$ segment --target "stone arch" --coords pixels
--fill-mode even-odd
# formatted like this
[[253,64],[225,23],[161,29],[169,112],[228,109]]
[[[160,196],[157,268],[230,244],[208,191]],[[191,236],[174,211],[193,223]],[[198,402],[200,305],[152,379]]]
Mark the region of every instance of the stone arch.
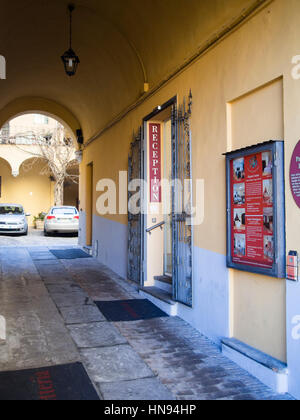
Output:
[[[19,174],[21,174],[21,170],[23,174],[24,173],[30,172],[31,170],[36,168],[37,166],[41,167],[45,167],[47,166],[47,162],[43,158],[31,156],[23,160],[19,167]],[[42,173],[38,174],[42,176],[46,176],[46,173]]]
[[15,100],[9,103],[3,108],[0,111],[0,127],[1,127],[12,119],[22,115],[35,113],[47,116],[57,120],[69,130],[74,140],[77,140],[76,131],[82,128],[77,118],[67,108],[56,102],[45,98],[35,97],[24,97]]
[[1,175],[1,168],[3,165],[3,164],[8,166],[11,172],[12,172],[12,166],[10,162],[5,158],[0,156],[0,177]]
[[0,150],[0,157],[9,163],[11,170],[12,176],[17,177],[19,176],[20,169],[23,163],[33,158],[33,153],[35,152],[34,148],[37,148],[36,152],[38,153],[38,148],[35,146],[28,146],[24,145],[19,149],[14,145],[1,145]]
[[[28,218],[29,225],[33,227],[34,221],[33,217],[42,212],[47,212],[53,204],[53,183],[48,173],[43,171],[46,165],[42,158],[36,158],[31,156],[24,159],[20,165],[18,177],[13,177],[10,171],[6,170],[3,175],[2,183],[3,185],[3,193],[1,200],[2,202],[22,204],[26,212],[30,214]],[[27,165],[32,162],[32,165]]]

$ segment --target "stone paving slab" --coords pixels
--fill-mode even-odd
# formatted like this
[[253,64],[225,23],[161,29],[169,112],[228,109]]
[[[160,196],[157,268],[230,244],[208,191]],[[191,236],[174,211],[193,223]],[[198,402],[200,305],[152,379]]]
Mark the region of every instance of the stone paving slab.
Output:
[[115,382],[145,378],[154,376],[153,372],[132,348],[130,345],[119,345],[121,346],[106,347],[102,348],[81,350],[80,352],[86,367],[94,382],[98,384],[105,382]]
[[105,317],[101,313],[96,306],[90,305],[86,305],[84,306],[68,307],[60,308],[61,314],[66,324],[75,324],[86,323],[99,322],[106,321]]
[[67,282],[69,283],[61,284],[54,284],[47,285],[47,288],[50,294],[59,294],[80,293],[83,295],[87,296],[80,286],[73,282]]
[[39,267],[43,267],[47,268],[51,267],[51,268],[56,266],[57,267],[61,267],[61,265],[60,261],[55,258],[54,259],[48,258],[44,259],[37,259],[33,262]]
[[53,260],[57,260],[57,258],[51,253],[47,250],[48,251],[35,251],[29,250],[30,255],[34,262],[35,261]]
[[51,294],[51,296],[58,308],[69,307],[71,307],[81,305],[89,305],[93,304],[93,302],[85,293],[79,292],[74,292],[72,293],[67,293],[63,294],[59,293]]
[[53,258],[50,256],[46,256],[46,255],[41,256],[41,255],[39,256],[35,255],[37,256],[32,256],[32,258],[34,262],[37,261],[44,262],[57,261],[55,257]]
[[64,280],[67,281],[72,282],[72,277],[70,276],[62,270],[60,266],[54,266],[54,267],[50,265],[48,266],[41,266],[36,264],[41,262],[40,261],[36,262],[35,262],[37,269],[38,272],[43,282],[46,284],[46,282],[53,282],[49,284],[61,284]]
[[74,282],[73,278],[68,275],[69,274],[59,272],[57,273],[51,273],[40,270],[39,271],[42,280],[47,287],[50,285],[67,286],[71,286],[69,285],[74,284]]
[[135,288],[130,287],[120,280],[120,277],[94,259],[84,260],[77,260],[71,261],[63,260],[63,264],[68,272],[74,277],[81,286],[89,295],[94,301],[100,300],[103,301],[124,300],[134,298],[141,298],[139,294],[137,293]]
[[126,344],[127,341],[119,332],[114,326],[107,322],[94,323],[75,325],[68,325],[68,328],[72,337],[78,348],[94,348],[99,347],[112,346],[122,344]]
[[138,400],[143,401],[148,400],[153,401],[157,400],[166,401],[171,401],[175,399],[172,393],[156,378],[150,378],[140,379],[129,381],[116,382],[108,383],[101,383],[98,385],[104,400],[126,400],[124,401],[133,400]]

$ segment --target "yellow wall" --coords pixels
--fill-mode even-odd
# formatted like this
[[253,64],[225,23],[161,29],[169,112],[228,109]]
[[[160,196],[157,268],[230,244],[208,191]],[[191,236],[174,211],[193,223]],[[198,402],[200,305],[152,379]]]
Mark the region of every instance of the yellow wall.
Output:
[[[273,347],[273,354],[282,360],[286,360],[286,310],[285,306],[286,294],[286,283],[280,279],[247,274],[232,269],[232,288],[233,298],[231,307],[233,320],[233,335],[242,341],[255,346],[259,336],[261,341],[260,349],[268,353]],[[234,150],[260,142],[271,140],[284,140],[283,84],[283,80],[281,78],[250,92],[228,104],[228,150]],[[280,350],[276,349],[279,341],[281,345]]]
[[30,213],[32,215],[28,219],[29,225],[33,225],[33,216],[37,216],[41,212],[48,212],[52,204],[51,199],[51,182],[48,176],[39,174],[45,165],[43,162],[36,162],[30,171],[27,166],[31,161],[24,162],[26,166],[22,165],[19,176],[14,178],[11,174],[11,169],[7,162],[0,158],[0,175],[2,178],[2,192],[0,200],[1,203],[14,203],[23,205],[26,213]]
[[[118,179],[118,170],[127,170],[127,158],[133,131],[138,129],[143,117],[176,94],[179,101],[192,89],[193,95],[192,134],[193,158],[193,178],[205,179],[205,219],[203,224],[195,229],[194,244],[199,247],[226,256],[226,225],[225,160],[222,154],[230,149],[256,143],[266,139],[285,139],[286,176],[287,248],[300,251],[299,235],[300,227],[299,211],[291,197],[288,179],[288,170],[293,148],[298,143],[300,128],[300,82],[291,78],[291,58],[300,52],[299,0],[276,0],[215,47],[135,109],[86,148],[81,172],[84,180],[87,162],[94,161],[94,192],[96,182],[102,178]],[[285,331],[285,291],[284,280],[277,280],[258,275],[234,273],[231,292],[232,297],[233,329],[235,336],[281,360],[286,360]],[[234,107],[234,101],[280,78],[279,82],[253,96],[241,101],[238,107]],[[107,218],[123,224],[128,223],[125,215],[108,215]],[[233,121],[230,120],[230,104],[233,104]],[[96,214],[95,204],[98,194],[94,198],[94,213]],[[81,197],[86,196],[82,186]],[[232,133],[232,138],[228,141],[228,133]],[[83,209],[85,200],[81,200]],[[246,114],[247,118],[239,121]]]

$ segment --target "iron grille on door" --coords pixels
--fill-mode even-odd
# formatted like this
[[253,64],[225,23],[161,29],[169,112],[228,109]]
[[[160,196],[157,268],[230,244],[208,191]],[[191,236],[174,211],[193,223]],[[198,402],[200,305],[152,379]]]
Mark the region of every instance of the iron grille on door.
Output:
[[193,235],[192,226],[190,222],[190,212],[192,205],[192,200],[191,181],[192,177],[191,168],[191,137],[190,122],[192,106],[192,95],[190,92],[188,105],[184,99],[184,103],[177,108],[174,104],[172,111],[172,162],[173,180],[177,180],[180,182],[173,185],[173,207],[172,211],[173,217],[172,223],[173,235],[173,291],[174,299],[188,306],[192,306],[192,257]]
[[[140,284],[141,276],[141,230],[142,222],[141,213],[134,215],[128,211],[128,279],[137,283]],[[142,169],[141,146],[142,129],[140,129],[137,136],[135,136],[130,148],[130,152],[128,162],[128,185],[133,180],[142,178]],[[128,191],[128,202],[135,192]]]

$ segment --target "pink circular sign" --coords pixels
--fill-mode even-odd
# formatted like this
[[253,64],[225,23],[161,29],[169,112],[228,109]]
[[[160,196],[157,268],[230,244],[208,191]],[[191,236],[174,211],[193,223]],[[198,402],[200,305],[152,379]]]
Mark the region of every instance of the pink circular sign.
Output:
[[290,182],[292,194],[295,201],[299,208],[300,208],[300,141],[299,141],[293,153],[293,154],[290,167]]

